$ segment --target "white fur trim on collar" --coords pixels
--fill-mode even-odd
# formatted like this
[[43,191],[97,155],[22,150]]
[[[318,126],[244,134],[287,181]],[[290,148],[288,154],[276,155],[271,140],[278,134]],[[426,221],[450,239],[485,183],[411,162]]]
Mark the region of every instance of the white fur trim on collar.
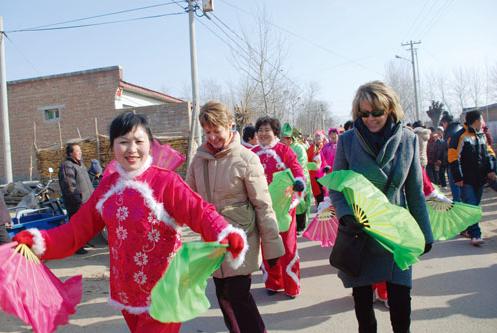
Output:
[[137,307],[125,305],[111,298],[108,298],[108,303],[114,308],[121,311],[124,310],[131,314],[140,314],[149,312],[150,307],[149,306]]
[[279,138],[276,137],[274,140],[267,145],[264,145],[260,144],[260,147],[264,149],[274,148],[278,142],[280,142]]
[[238,257],[234,259],[231,252],[227,251],[226,256],[228,262],[229,262],[233,269],[237,269],[244,263],[246,254],[249,248],[247,240],[246,233],[242,229],[236,228],[231,225],[226,226],[218,236],[217,241],[219,242],[228,236],[232,232],[236,233],[242,237],[244,243],[244,247]]
[[108,192],[105,193],[97,203],[96,208],[98,212],[102,215],[103,204],[114,194],[122,191],[126,188],[130,188],[135,190],[139,192],[142,196],[147,206],[154,214],[159,220],[170,226],[174,229],[178,228],[175,221],[168,213],[165,209],[162,203],[156,201],[152,190],[149,185],[145,182],[130,180],[125,180],[122,178],[120,178],[115,185],[110,188]]
[[27,230],[33,237],[33,245],[30,249],[39,257],[43,256],[46,250],[46,244],[44,239],[41,233],[38,229],[34,228],[27,229]]
[[147,158],[147,159],[143,165],[138,169],[130,172],[124,170],[122,166],[118,163],[117,164],[116,169],[122,178],[127,179],[132,179],[140,175],[148,169],[152,164],[152,158],[150,154]]
[[262,149],[257,152],[256,154],[259,156],[264,155],[268,155],[274,159],[275,159],[277,163],[276,166],[279,170],[283,170],[286,169],[286,166],[274,149],[270,148],[265,148],[261,146]]

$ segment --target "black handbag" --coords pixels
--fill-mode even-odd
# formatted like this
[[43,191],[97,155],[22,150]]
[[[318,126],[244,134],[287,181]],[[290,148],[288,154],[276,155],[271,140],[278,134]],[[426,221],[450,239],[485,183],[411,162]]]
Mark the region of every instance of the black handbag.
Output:
[[[329,258],[330,265],[353,277],[358,277],[361,272],[363,256],[363,252],[367,241],[370,236],[363,231],[364,226],[357,222],[354,216],[350,215],[341,217],[336,240]],[[394,170],[398,162],[398,158],[395,158],[393,166],[388,175],[383,192],[386,196],[392,182]]]
[[336,240],[329,258],[330,265],[353,277],[356,277],[360,275],[362,264],[362,253],[365,247],[368,236],[363,230],[363,226],[357,222],[355,220],[352,216],[344,216],[340,221],[338,229],[338,234]]

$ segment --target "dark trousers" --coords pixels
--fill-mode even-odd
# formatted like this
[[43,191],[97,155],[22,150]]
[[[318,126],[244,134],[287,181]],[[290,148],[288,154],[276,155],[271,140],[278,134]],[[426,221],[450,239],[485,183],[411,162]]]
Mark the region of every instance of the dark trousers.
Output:
[[[410,325],[411,304],[410,287],[395,284],[387,282],[388,302],[390,309],[390,318],[392,327],[394,333],[408,333]],[[373,307],[373,290],[371,285],[367,286],[357,287],[353,288],[353,294],[356,316],[359,326],[359,333],[377,333],[377,324]]]
[[297,232],[300,232],[304,230],[306,226],[307,213],[305,212],[301,214],[297,214],[296,217],[297,228]]
[[439,181],[438,176],[439,176],[438,169],[437,171],[434,164],[427,164],[426,168],[426,172],[431,182],[435,184],[439,185]]
[[442,165],[441,165],[438,172],[439,185],[443,187],[445,187],[447,186],[446,173],[446,166]]
[[214,278],[216,293],[220,307],[222,311],[225,323],[230,333],[262,333],[266,332],[265,326],[254,300],[250,292],[251,280],[251,275],[242,275],[225,278]]
[[1,224],[0,227],[0,245],[3,244],[9,243],[10,241],[8,234],[6,230],[6,228],[4,224]]

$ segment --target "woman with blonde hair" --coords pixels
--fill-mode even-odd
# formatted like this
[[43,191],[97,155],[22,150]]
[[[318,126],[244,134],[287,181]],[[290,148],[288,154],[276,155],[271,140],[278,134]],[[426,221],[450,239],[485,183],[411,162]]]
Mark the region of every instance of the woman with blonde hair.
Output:
[[[352,112],[355,127],[340,136],[334,162],[334,171],[348,169],[360,173],[384,193],[390,202],[403,207],[407,207],[421,229],[425,237],[425,253],[430,250],[433,240],[422,185],[422,173],[419,158],[419,144],[417,136],[400,122],[404,115],[397,95],[392,88],[379,81],[373,81],[360,86],[353,101]],[[355,312],[359,325],[359,332],[376,332],[377,325],[373,308],[373,294],[372,285],[386,280],[391,323],[394,332],[409,332],[411,308],[412,267],[403,271],[394,263],[393,256],[372,238],[368,238],[361,255],[360,272],[358,276],[351,276],[340,270],[338,275],[346,288],[353,288]],[[330,195],[341,223],[339,234],[353,228],[357,223],[353,214],[342,193],[332,190]]]
[[210,100],[200,109],[199,120],[204,132],[206,141],[197,151],[187,172],[187,183],[206,200],[214,205],[229,223],[243,229],[247,234],[249,249],[240,268],[236,269],[224,264],[214,274],[216,293],[226,324],[230,332],[265,333],[265,326],[250,291],[251,281],[251,273],[258,270],[261,263],[259,259],[261,245],[264,258],[273,266],[284,253],[284,249],[273,210],[264,171],[257,155],[241,145],[239,134],[232,130],[233,118],[224,104]]

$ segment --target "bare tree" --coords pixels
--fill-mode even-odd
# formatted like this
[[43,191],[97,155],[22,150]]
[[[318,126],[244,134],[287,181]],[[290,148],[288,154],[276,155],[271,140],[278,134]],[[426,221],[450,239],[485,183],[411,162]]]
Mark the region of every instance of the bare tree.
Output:
[[493,66],[488,69],[488,79],[487,77],[488,82],[487,83],[488,97],[497,99],[497,61]]
[[326,129],[334,125],[335,123],[334,118],[330,110],[329,104],[325,101],[318,99],[317,96],[320,89],[318,84],[315,82],[310,82],[304,95],[297,106],[295,125],[305,134],[311,134],[317,130]]
[[452,90],[453,95],[458,105],[459,113],[461,113],[463,109],[467,104],[468,86],[468,79],[466,73],[461,66],[459,68],[453,71]]
[[409,65],[395,61],[390,61],[386,67],[385,81],[398,93],[400,100],[402,106],[408,121],[412,121],[416,120],[416,112],[415,108],[413,84],[412,78]]
[[451,113],[452,106],[452,101],[449,97],[448,93],[449,89],[447,76],[442,72],[432,72],[425,75],[425,81],[423,94],[424,96],[424,100],[433,101],[439,101],[444,104],[445,109],[446,109]]
[[260,115],[265,114],[280,118],[289,113],[287,108],[289,105],[286,100],[288,94],[284,91],[290,91],[290,81],[286,75],[282,64],[284,56],[285,43],[280,34],[274,31],[270,23],[270,19],[265,10],[262,10],[256,21],[257,33],[254,37],[254,32],[242,32],[242,50],[236,50],[233,54],[233,62],[240,71],[245,74],[250,83],[244,86],[250,90],[249,94],[245,92],[241,91],[241,95],[251,95],[251,106],[255,114]]
[[483,98],[483,94],[485,93],[485,80],[482,79],[483,75],[481,70],[475,67],[467,70],[468,84],[468,92],[469,100],[473,105],[471,106],[477,107],[482,106],[480,102]]

